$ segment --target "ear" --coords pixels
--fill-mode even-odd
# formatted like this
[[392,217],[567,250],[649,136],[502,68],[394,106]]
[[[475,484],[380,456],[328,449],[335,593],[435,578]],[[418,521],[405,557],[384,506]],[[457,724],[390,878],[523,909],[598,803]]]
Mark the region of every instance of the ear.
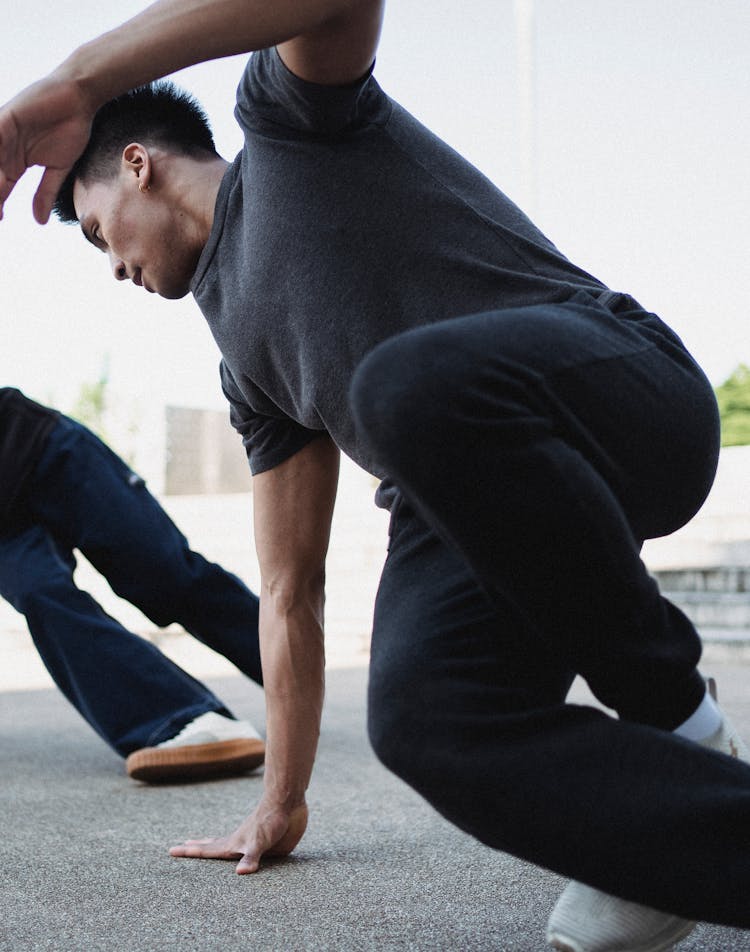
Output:
[[152,163],[150,154],[147,148],[140,143],[134,142],[127,145],[123,151],[121,167],[126,176],[131,176],[141,191],[149,189],[152,173]]

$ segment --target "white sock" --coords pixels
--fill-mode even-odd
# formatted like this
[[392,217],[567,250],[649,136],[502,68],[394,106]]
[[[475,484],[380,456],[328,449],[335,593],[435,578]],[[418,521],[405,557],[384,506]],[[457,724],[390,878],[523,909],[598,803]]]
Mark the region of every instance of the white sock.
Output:
[[692,715],[675,729],[673,733],[695,742],[704,741],[718,730],[722,722],[723,717],[720,709],[707,690],[704,698]]

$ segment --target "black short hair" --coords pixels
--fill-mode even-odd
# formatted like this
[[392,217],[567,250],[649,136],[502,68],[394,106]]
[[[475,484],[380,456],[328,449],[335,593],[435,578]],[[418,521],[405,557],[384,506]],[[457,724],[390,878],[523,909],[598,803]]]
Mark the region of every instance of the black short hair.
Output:
[[217,155],[209,122],[201,106],[195,98],[169,81],[161,80],[131,90],[101,106],[94,116],[89,142],[62,184],[53,207],[54,212],[61,221],[72,224],[78,221],[73,202],[73,190],[76,180],[93,181],[107,180],[117,174],[123,149],[131,142],[137,141],[146,146],[159,146],[181,154],[197,158],[210,158]]

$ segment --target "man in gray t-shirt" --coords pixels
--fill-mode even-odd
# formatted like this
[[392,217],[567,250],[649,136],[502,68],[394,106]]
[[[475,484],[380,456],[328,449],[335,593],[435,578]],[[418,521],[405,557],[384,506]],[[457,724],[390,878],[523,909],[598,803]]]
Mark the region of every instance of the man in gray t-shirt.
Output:
[[[626,294],[612,291],[566,259],[499,190],[386,96],[370,74],[383,10],[380,0],[311,0],[298,4],[163,0],[127,25],[77,51],[41,86],[23,93],[0,114],[0,202],[30,163],[48,166],[34,205],[42,221],[53,204],[108,256],[114,275],[172,299],[193,292],[223,353],[222,381],[253,468],[255,533],[262,576],[260,629],[267,708],[267,763],[262,801],[233,834],[174,847],[173,855],[237,858],[239,873],[255,872],[263,855],[290,852],[305,832],[305,793],[313,766],[322,708],[324,571],[340,448],[384,481],[378,498],[392,509],[390,549],[374,610],[368,729],[377,755],[451,821],[488,844],[572,877],[550,920],[548,938],[558,949],[665,948],[687,933],[697,917],[749,927],[747,856],[737,826],[750,823],[750,767],[735,757],[747,753],[697,671],[701,642],[687,618],[662,598],[638,556],[644,538],[673,531],[696,512],[714,479],[719,425],[711,387],[673,332]],[[165,88],[148,88],[109,98],[191,62],[255,49],[240,85],[236,109],[246,145],[232,164],[219,157],[196,107]],[[576,672],[620,719],[564,702]]]
[[342,450],[371,472],[378,469],[356,436],[348,402],[350,378],[363,356],[378,343],[409,328],[497,307],[564,301],[581,288],[599,296],[604,285],[566,259],[504,194],[383,92],[369,72],[357,82],[335,91],[303,82],[286,68],[276,49],[254,53],[239,84],[236,114],[246,142],[221,182],[211,231],[190,286],[223,354],[222,379],[254,473],[265,472],[305,445],[314,435],[326,430]]

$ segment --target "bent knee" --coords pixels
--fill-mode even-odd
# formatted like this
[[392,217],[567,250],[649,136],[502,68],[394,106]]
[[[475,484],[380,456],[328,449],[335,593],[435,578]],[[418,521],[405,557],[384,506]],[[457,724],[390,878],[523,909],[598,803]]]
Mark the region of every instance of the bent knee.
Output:
[[383,342],[375,348],[361,361],[353,376],[350,389],[350,402],[356,423],[362,432],[375,436],[392,428],[400,429],[416,411],[419,404],[414,402],[426,383],[416,371],[413,334],[407,333]]
[[391,707],[386,708],[376,707],[371,703],[368,708],[367,727],[369,740],[375,754],[382,764],[402,779],[407,779],[413,766],[414,746],[410,740],[410,734],[414,729],[414,724],[405,713]]
[[410,677],[405,666],[391,675],[381,676],[371,674],[368,692],[367,727],[369,740],[375,754],[386,767],[402,779],[418,787],[421,770],[420,761],[427,753],[430,745],[428,738],[439,735],[442,731],[435,708],[434,697],[436,681],[426,677],[420,677],[417,669],[413,670],[414,677]]
[[452,386],[445,357],[432,346],[431,335],[423,328],[390,339],[379,345],[364,358],[353,375],[349,396],[352,413],[359,439],[378,463],[387,470],[392,470],[395,460],[402,460],[409,447],[419,445],[423,453],[428,452],[432,443],[437,447],[443,445],[444,408]]

